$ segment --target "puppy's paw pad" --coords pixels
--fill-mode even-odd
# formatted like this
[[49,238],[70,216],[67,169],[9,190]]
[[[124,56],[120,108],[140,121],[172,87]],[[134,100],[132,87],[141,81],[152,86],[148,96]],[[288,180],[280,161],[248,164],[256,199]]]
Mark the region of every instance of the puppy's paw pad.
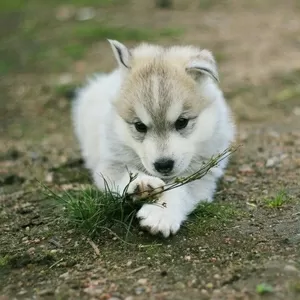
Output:
[[144,175],[139,177],[138,177],[133,181],[129,184],[129,186],[127,190],[127,194],[129,194],[133,195],[134,200],[139,199],[143,199],[151,196],[153,193],[162,192],[164,188],[165,182],[160,179],[156,177],[146,176],[148,175]]
[[180,227],[182,222],[184,221],[184,217],[178,212],[174,212],[164,207],[156,205],[146,204],[138,211],[137,216],[140,220],[140,226],[148,230],[151,234],[155,234],[162,233],[164,237],[168,237],[170,234],[174,234],[178,231]]

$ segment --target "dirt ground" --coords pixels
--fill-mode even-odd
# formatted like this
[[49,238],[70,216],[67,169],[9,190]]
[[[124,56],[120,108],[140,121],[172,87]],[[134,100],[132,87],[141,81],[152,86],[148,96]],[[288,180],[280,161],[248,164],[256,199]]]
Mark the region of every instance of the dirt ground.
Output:
[[[300,50],[300,5],[298,0],[267,0],[263,1],[233,0],[212,1],[202,0],[175,1],[171,9],[154,8],[154,1],[92,1],[83,0],[67,1],[23,1],[0,2],[0,86],[1,90],[0,195],[0,299],[124,299],[128,300],[153,299],[159,300],[170,299],[300,299]],[[242,146],[234,156],[217,192],[215,205],[211,212],[189,221],[176,236],[166,239],[150,236],[136,229],[132,234],[129,245],[110,233],[91,240],[65,223],[61,217],[63,212],[43,193],[39,181],[52,188],[71,189],[76,185],[91,183],[90,177],[78,161],[80,156],[70,123],[70,88],[82,83],[93,71],[110,71],[116,65],[105,37],[118,39],[128,45],[134,45],[144,38],[164,45],[190,43],[212,50],[218,60],[222,88],[234,113],[238,128],[238,141]],[[92,10],[81,10],[89,5]]]

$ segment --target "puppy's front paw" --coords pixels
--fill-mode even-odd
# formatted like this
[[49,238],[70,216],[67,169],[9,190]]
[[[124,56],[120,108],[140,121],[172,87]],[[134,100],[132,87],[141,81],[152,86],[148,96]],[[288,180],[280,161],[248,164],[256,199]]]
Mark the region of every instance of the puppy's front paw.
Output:
[[181,224],[184,220],[184,216],[177,210],[173,210],[167,206],[152,204],[144,204],[142,208],[138,211],[137,216],[140,220],[140,225],[148,230],[152,234],[162,233],[164,237],[168,237],[171,234],[175,234],[180,228]]
[[147,175],[142,175],[144,176],[139,176],[129,184],[127,191],[127,194],[131,195],[134,201],[135,200],[149,198],[155,193],[163,191],[163,188],[165,184],[162,180],[156,177],[149,176]]

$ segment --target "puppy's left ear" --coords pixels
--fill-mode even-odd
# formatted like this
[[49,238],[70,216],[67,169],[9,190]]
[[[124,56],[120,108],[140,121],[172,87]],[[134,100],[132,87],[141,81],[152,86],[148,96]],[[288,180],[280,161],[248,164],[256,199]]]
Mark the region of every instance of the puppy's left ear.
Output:
[[208,76],[218,83],[219,79],[218,72],[215,60],[211,52],[207,50],[204,49],[199,52],[199,54],[191,59],[186,68],[186,71],[190,74],[197,80],[202,76],[204,75]]
[[130,69],[131,60],[132,56],[130,52],[125,45],[115,40],[111,40],[107,39],[110,44],[113,51],[115,57],[120,67],[127,68],[125,69]]

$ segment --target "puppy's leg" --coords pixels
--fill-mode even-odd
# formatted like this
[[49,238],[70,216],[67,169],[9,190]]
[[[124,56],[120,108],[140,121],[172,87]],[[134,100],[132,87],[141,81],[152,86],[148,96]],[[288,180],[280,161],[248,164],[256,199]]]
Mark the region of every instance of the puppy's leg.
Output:
[[[150,176],[133,168],[127,170],[124,165],[123,169],[117,168],[117,169],[109,165],[105,165],[101,164],[94,170],[93,175],[94,180],[97,187],[101,190],[105,190],[105,180],[108,185],[112,191],[122,194],[127,186],[127,194],[137,194],[133,196],[134,200],[145,198],[151,196],[151,192],[155,189],[155,193],[156,192],[164,187],[165,182],[157,177]],[[130,182],[130,172],[134,176],[136,176],[134,180]]]
[[179,229],[181,225],[186,219],[189,214],[194,210],[199,202],[204,201],[211,201],[216,187],[215,178],[210,177],[182,186],[166,192],[162,193],[160,199],[154,204],[146,204],[138,211],[137,217],[141,219],[140,224],[147,229],[153,234],[162,233],[166,238],[171,234],[175,234]]

